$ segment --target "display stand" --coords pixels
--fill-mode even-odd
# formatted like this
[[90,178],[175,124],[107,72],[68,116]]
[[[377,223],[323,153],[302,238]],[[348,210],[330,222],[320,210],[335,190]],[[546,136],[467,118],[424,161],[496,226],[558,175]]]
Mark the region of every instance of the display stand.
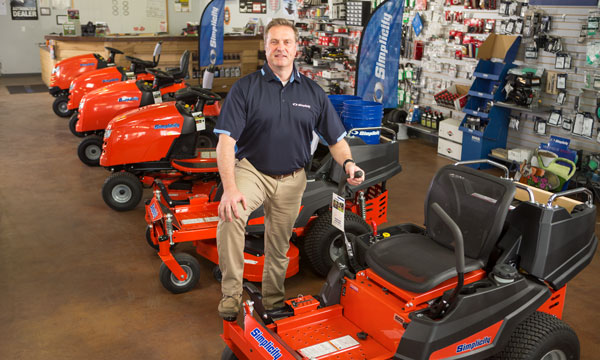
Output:
[[[505,85],[505,78],[509,69],[515,67],[513,63],[517,53],[521,38],[514,36],[496,35],[492,34],[479,48],[477,57],[479,61],[473,75],[475,79],[468,93],[470,97],[463,109],[465,116],[459,128],[463,133],[461,161],[485,159],[493,148],[506,148],[510,110],[495,104],[504,101],[506,96]],[[491,60],[492,58],[501,59],[501,62]],[[475,165],[475,167],[485,167],[488,165]]]

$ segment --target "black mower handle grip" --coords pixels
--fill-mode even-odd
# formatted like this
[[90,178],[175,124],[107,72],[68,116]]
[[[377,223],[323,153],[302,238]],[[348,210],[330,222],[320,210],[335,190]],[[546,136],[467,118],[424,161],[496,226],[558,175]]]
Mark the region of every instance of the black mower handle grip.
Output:
[[354,178],[361,178],[363,175],[363,171],[359,170],[354,173]]

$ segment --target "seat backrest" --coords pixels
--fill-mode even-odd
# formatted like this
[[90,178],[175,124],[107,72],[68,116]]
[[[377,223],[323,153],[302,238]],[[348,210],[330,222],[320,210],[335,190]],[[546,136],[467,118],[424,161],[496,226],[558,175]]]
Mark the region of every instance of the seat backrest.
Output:
[[432,203],[438,203],[456,223],[462,231],[464,242],[465,256],[486,262],[503,229],[504,223],[516,190],[515,185],[510,180],[502,179],[484,172],[464,166],[448,165],[439,170],[432,181],[425,203],[425,223],[428,236],[438,243],[452,250],[453,236],[441,219],[431,208]]
[[176,74],[174,74],[176,78],[180,79],[184,79],[188,76],[189,66],[189,62],[190,54],[189,50],[185,50],[180,59],[180,63],[179,72]]

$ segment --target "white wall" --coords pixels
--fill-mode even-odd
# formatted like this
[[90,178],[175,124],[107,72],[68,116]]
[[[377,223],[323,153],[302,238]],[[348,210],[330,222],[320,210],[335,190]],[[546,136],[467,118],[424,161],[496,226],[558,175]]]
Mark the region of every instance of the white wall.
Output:
[[[53,32],[58,34],[62,31],[62,27],[56,24],[56,14],[66,14],[66,10],[59,11],[53,10],[51,16],[38,16],[38,20],[12,20],[10,14],[10,1],[6,1],[7,7],[7,15],[0,15],[0,65],[0,75],[5,74],[36,73],[41,72],[38,45],[44,42],[44,36]],[[173,0],[166,0],[168,4],[168,19],[169,35],[179,35],[188,21],[198,22],[204,8],[210,0],[192,0],[192,11],[188,13],[174,12]],[[261,18],[264,26],[271,17],[289,17],[283,8],[286,4],[282,1],[280,11],[272,12],[267,7],[267,14],[239,14],[239,0],[226,0],[226,6],[229,6],[231,13],[231,24],[225,27],[225,33],[232,31],[232,27],[243,27],[250,18]],[[81,14],[81,23],[86,23],[85,14]],[[86,2],[95,0],[82,0]]]

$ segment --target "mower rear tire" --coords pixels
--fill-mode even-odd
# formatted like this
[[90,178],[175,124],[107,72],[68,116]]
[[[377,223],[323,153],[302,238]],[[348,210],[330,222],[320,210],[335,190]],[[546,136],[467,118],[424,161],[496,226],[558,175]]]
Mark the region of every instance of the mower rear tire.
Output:
[[233,352],[228,346],[226,346],[222,353],[221,358],[221,360],[238,360],[238,359]]
[[497,354],[489,359],[496,360],[573,360],[579,359],[580,353],[580,344],[576,334],[570,326],[561,320],[551,315],[541,312],[535,312],[516,327],[508,343],[501,353]]
[[80,159],[83,163],[89,166],[99,166],[100,158],[102,151],[103,140],[100,136],[96,135],[92,135],[83,139],[79,144],[77,152]]
[[168,267],[163,262],[160,267],[159,274],[160,281],[164,288],[174,294],[184,293],[189,291],[197,285],[200,273],[200,264],[196,258],[186,253],[179,253],[174,255],[175,259],[187,274],[187,278],[181,281],[176,278]]
[[61,117],[69,117],[73,114],[73,110],[68,110],[68,97],[64,96],[58,96],[54,101],[52,106],[55,113],[57,115]]
[[207,119],[205,123],[206,126],[205,130],[197,132],[196,148],[215,148],[217,144],[218,140],[217,136],[213,131],[215,126],[213,122]]
[[109,176],[105,181],[102,188],[102,197],[106,204],[113,209],[119,211],[126,211],[134,209],[138,205],[141,200],[143,192],[143,188],[141,183],[137,177],[133,174],[128,172],[117,172]]
[[221,271],[219,265],[215,265],[212,270],[212,272],[213,276],[218,283],[222,282],[222,276],[223,276]]
[[[330,210],[316,218],[303,242],[304,251],[314,272],[321,276],[325,277],[336,259],[346,251],[342,232],[332,225],[332,215]],[[350,211],[346,211],[344,222],[346,232],[355,235],[360,235],[371,231],[370,227],[362,217]]]
[[78,113],[76,110],[72,115],[69,121],[69,129],[73,135],[74,135],[77,137],[83,137],[85,136],[83,132],[77,132],[76,129],[76,125],[79,119],[78,117]]

